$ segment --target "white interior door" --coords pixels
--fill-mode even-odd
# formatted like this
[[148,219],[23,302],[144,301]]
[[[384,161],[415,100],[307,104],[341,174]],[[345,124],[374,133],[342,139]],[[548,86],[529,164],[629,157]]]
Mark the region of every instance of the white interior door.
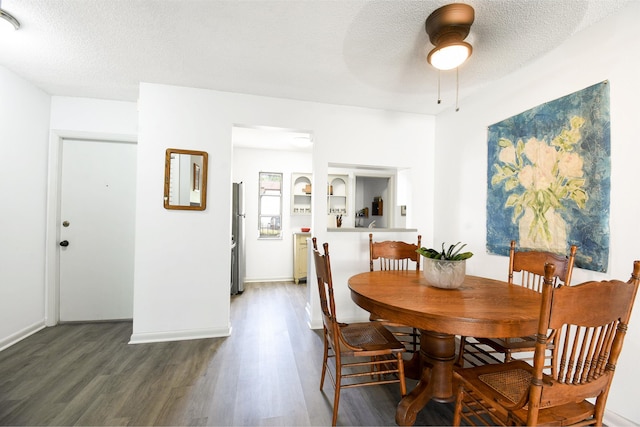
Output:
[[64,139],[62,151],[60,245],[59,317],[61,321],[75,321],[124,319],[133,318],[133,288],[136,168],[136,145],[132,143]]

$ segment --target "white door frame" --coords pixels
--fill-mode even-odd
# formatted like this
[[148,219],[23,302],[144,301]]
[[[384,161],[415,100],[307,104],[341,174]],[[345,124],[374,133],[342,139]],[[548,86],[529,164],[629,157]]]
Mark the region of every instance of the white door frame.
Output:
[[128,142],[137,143],[138,138],[137,134],[121,134],[60,130],[52,130],[50,133],[49,146],[47,196],[46,206],[45,267],[45,326],[55,326],[59,320],[59,269],[60,253],[58,243],[60,239],[61,207],[61,196],[62,148],[64,139],[77,139],[101,141]]

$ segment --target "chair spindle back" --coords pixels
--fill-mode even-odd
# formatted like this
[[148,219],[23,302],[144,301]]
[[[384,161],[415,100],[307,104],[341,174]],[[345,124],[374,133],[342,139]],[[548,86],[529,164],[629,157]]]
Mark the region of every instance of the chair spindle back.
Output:
[[[622,347],[633,305],[640,281],[640,261],[635,261],[631,278],[627,283],[618,280],[586,282],[578,285],[555,287],[555,266],[550,263],[545,265],[545,275],[540,319],[534,361],[534,376],[529,395],[528,425],[536,425],[539,410],[550,404],[556,406],[589,398],[596,398],[594,418],[601,421],[608,393]],[[552,376],[553,384],[544,379],[545,352],[548,337],[554,337]]]
[[[577,249],[575,245],[571,245],[569,256],[562,255],[541,251],[517,251],[515,247],[516,242],[512,240],[510,246],[509,274],[508,279],[509,283],[514,284],[516,283],[520,285],[536,291],[541,292],[543,286],[545,273],[544,268],[545,264],[549,263],[553,264],[555,268],[554,279],[554,286],[558,286],[560,282],[565,285],[569,286],[570,284],[575,257]],[[520,280],[514,280],[516,272],[522,273],[517,278]]]
[[373,242],[373,234],[369,233],[370,264],[370,271],[374,271],[374,261],[378,260],[379,270],[409,270],[411,265],[415,265],[416,272],[420,270],[420,259],[421,255],[416,252],[420,247],[421,243],[421,235],[418,235],[417,241],[417,245],[399,241],[389,241]]

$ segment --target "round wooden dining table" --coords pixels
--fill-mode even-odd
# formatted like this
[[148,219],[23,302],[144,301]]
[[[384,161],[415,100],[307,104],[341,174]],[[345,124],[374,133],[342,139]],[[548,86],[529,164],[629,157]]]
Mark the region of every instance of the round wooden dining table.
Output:
[[352,300],[360,307],[382,318],[417,328],[421,331],[420,354],[406,363],[405,371],[409,377],[419,380],[415,388],[399,402],[396,413],[396,424],[401,425],[414,425],[418,412],[430,401],[449,402],[454,401],[453,374],[456,347],[455,335],[496,338],[525,336],[535,334],[537,330],[541,299],[539,293],[523,287],[497,280],[467,275],[461,287],[457,289],[441,289],[428,286],[421,271],[375,271],[354,275],[348,281]]

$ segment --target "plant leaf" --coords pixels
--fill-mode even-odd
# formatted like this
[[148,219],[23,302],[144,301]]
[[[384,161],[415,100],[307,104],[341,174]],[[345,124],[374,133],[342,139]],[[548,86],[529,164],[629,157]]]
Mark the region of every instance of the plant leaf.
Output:
[[450,245],[448,249],[445,249],[445,244],[443,241],[442,246],[442,250],[438,251],[432,248],[421,247],[415,251],[426,258],[434,259],[447,260],[464,260],[470,258],[474,254],[471,252],[467,252],[461,253],[460,251],[467,245],[460,242]]
[[471,252],[466,252],[458,254],[457,254],[454,259],[455,260],[465,260],[473,256],[473,253]]

